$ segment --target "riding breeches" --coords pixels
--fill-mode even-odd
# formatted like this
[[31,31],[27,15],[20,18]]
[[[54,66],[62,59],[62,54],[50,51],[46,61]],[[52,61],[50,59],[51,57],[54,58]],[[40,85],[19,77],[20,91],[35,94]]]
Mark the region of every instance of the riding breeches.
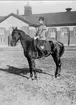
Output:
[[34,39],[34,43],[35,51],[37,51],[37,47],[42,54],[43,56],[44,54],[41,47],[39,46],[42,45],[42,41],[36,39],[35,41]]

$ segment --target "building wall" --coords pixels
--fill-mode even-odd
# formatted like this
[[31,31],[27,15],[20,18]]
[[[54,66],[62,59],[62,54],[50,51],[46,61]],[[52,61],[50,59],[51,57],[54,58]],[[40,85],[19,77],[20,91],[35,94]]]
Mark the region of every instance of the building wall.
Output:
[[33,37],[35,36],[36,32],[36,28],[34,27],[29,27],[29,33],[30,37],[34,38]]
[[0,46],[3,45],[8,45],[8,38],[6,29],[2,27],[1,29],[0,27]]
[[[63,26],[59,27],[48,27],[48,29],[51,28],[56,28],[57,32],[56,30],[57,34],[56,33],[57,37],[56,40],[57,38],[57,40],[62,42],[65,46],[68,45],[72,46],[75,45],[76,45],[76,34],[75,34],[74,33],[74,28],[76,28],[76,26],[68,26],[64,27],[66,26]],[[62,29],[63,28],[68,28],[68,33],[67,34],[62,36],[61,28]],[[76,30],[75,32],[76,33]],[[51,38],[50,39],[51,41]]]
[[19,28],[23,26],[28,26],[28,24],[23,22],[23,21],[20,20],[12,16],[11,16],[5,20],[1,23],[0,22],[0,27],[3,27],[7,30],[9,30],[10,27],[16,27],[17,26]]
[[[69,45],[70,46],[76,45],[76,30],[75,30],[75,34],[74,34],[74,28],[76,28],[76,26],[47,27],[47,32],[46,33],[47,40],[57,40],[63,43],[65,46],[68,46]],[[31,37],[34,37],[35,33],[36,33],[36,29],[34,27],[31,27],[29,29],[30,30],[30,35]],[[62,29],[67,29],[67,31],[66,30],[61,31]],[[55,30],[53,31],[53,29]],[[65,31],[65,32],[64,31]],[[65,33],[65,34],[64,34]]]
[[[0,24],[0,46],[1,44],[4,45],[4,44],[7,45],[11,43],[9,41],[11,38],[12,27],[16,27],[17,25],[17,27],[25,32],[32,37],[34,37],[34,36],[36,33],[36,28],[34,27],[28,27],[30,26],[26,23],[25,23],[22,21],[12,16],[11,16],[5,20],[1,23]],[[76,26],[65,26],[67,27],[63,26],[59,26],[61,27],[58,26],[56,27],[47,27],[47,33],[46,34],[47,40],[56,40],[61,41],[66,47],[66,45],[70,45],[71,46],[76,45],[76,29],[74,33],[74,28],[76,28]],[[62,35],[65,33],[61,31],[62,27],[63,29],[67,28],[69,30],[67,34],[67,31],[65,35]],[[1,35],[3,28],[4,30],[4,34]]]
[[[5,31],[4,35],[3,36],[4,38],[2,39],[5,39],[4,43],[2,42],[0,42],[0,45],[4,45],[2,44],[9,46],[7,45],[11,45],[10,44],[11,39],[12,27],[18,27],[18,29],[26,30],[24,31],[27,33],[28,33],[28,29],[29,25],[26,23],[25,23],[22,21],[12,16],[11,16],[5,20],[1,23],[0,24],[0,40],[2,40],[1,37],[1,29],[4,29]],[[6,43],[7,43],[7,44],[6,45]]]

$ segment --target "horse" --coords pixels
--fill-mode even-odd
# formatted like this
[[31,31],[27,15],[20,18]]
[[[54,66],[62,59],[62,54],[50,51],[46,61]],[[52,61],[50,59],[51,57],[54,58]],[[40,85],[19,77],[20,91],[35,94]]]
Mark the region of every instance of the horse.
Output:
[[[11,42],[11,46],[16,46],[17,43],[20,39],[20,42],[22,46],[24,54],[24,55],[27,59],[29,65],[30,73],[30,78],[32,79],[34,79],[32,78],[37,79],[36,69],[35,71],[36,67],[35,69],[35,59],[43,58],[42,57],[42,56],[38,49],[37,48],[37,53],[34,49],[34,38],[31,38],[30,35],[27,34],[23,31],[19,29],[16,28],[18,27],[14,28],[11,34],[12,37]],[[45,56],[46,57],[47,57],[51,55],[52,56],[54,61],[56,65],[56,67],[55,76],[54,74],[55,78],[60,77],[61,73],[60,75],[61,69],[61,63],[62,65],[61,60],[61,56],[63,55],[64,51],[64,47],[63,43],[62,43],[58,41],[54,42],[52,41],[48,41],[51,51],[50,49],[49,52],[43,49]],[[34,71],[34,76],[33,74]]]

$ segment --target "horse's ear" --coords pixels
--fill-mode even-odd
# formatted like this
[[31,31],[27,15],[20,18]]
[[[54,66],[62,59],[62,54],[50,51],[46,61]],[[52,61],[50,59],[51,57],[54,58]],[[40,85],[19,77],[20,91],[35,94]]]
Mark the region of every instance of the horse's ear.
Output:
[[14,27],[11,28],[14,30]]
[[18,27],[14,28],[17,29],[17,28]]

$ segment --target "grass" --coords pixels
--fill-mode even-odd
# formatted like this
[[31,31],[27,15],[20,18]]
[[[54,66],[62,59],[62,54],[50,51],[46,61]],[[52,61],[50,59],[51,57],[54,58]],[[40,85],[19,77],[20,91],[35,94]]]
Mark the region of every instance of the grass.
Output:
[[[28,80],[29,74],[28,63],[26,59],[23,54],[23,51],[1,51],[0,54],[0,105],[76,105],[76,51],[65,51],[64,55],[62,57],[62,66],[61,77],[57,79],[56,79],[50,75],[54,75],[55,71],[55,65],[53,60],[51,56],[47,58],[44,59],[46,60],[36,60],[36,68],[40,69],[40,71],[37,71],[38,80],[36,81],[34,81]],[[20,75],[20,72],[23,71],[24,75]]]

